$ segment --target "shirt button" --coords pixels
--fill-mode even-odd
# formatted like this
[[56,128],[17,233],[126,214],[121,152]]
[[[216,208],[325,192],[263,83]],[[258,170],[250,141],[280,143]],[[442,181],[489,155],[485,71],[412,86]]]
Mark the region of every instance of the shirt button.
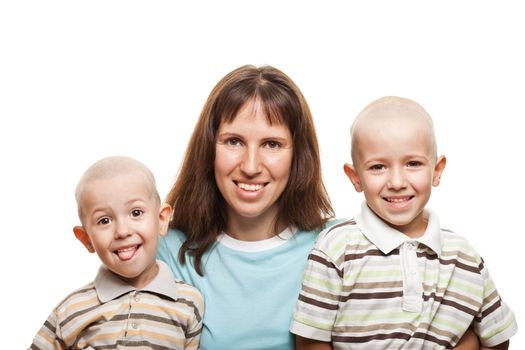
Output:
[[132,323],[132,328],[135,329],[139,328],[138,327],[138,324],[135,322]]
[[141,301],[140,300],[140,296],[141,295],[137,294],[134,296],[134,300],[137,302]]

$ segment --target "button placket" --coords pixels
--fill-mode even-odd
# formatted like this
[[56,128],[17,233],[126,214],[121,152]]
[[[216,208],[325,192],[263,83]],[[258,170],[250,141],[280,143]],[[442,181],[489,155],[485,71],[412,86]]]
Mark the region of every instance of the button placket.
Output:
[[401,265],[403,273],[403,296],[402,307],[404,311],[411,312],[420,312],[422,308],[422,284],[418,272],[417,249],[418,242],[414,241],[410,241],[403,243],[400,250],[401,260]]

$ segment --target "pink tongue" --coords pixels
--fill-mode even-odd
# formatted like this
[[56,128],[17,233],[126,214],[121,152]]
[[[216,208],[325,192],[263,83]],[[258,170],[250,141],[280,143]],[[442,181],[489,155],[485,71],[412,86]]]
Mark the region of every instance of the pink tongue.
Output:
[[123,260],[128,260],[132,258],[136,251],[137,247],[136,246],[132,248],[134,249],[129,249],[117,251],[117,253],[120,259]]

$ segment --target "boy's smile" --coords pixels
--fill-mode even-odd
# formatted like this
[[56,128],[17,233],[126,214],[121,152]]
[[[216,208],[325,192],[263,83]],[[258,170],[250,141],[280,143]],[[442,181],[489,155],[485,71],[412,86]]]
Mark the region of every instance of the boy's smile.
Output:
[[423,217],[423,210],[430,197],[432,186],[437,186],[446,161],[444,157],[436,158],[431,136],[431,130],[425,119],[419,116],[394,115],[368,117],[365,125],[361,125],[357,137],[354,165],[345,164],[345,172],[359,192],[363,191],[368,205],[381,219],[394,228],[412,237],[417,237],[423,234],[426,228],[426,223]]
[[83,227],[75,227],[75,233],[90,251],[95,251],[102,261],[110,270],[135,287],[140,288],[147,284],[156,274],[158,269],[156,262],[157,237],[159,233],[164,234],[170,211],[156,201],[151,191],[144,183],[143,175],[137,171],[89,181],[84,185],[81,200],[83,211]]

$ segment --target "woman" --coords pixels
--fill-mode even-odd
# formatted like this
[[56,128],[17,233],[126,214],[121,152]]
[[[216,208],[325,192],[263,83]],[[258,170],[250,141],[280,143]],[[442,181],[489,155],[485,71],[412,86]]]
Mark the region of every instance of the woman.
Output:
[[227,74],[213,89],[203,109],[192,136],[179,175],[167,198],[174,211],[169,234],[159,242],[158,257],[168,263],[178,277],[196,286],[205,297],[204,327],[201,342],[201,349],[293,349],[293,339],[289,327],[307,257],[317,233],[334,214],[322,180],[318,144],[309,107],[297,86],[282,72],[272,67],[243,66]]

